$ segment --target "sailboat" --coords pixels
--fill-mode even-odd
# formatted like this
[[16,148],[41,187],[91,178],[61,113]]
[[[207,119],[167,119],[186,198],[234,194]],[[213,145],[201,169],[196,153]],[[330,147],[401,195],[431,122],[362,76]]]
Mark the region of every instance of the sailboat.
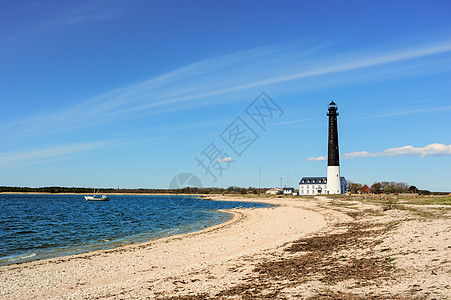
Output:
[[108,201],[111,199],[105,195],[100,195],[102,196],[96,197],[97,192],[96,194],[95,190],[94,188],[94,192],[93,196],[84,196],[85,200],[90,201]]

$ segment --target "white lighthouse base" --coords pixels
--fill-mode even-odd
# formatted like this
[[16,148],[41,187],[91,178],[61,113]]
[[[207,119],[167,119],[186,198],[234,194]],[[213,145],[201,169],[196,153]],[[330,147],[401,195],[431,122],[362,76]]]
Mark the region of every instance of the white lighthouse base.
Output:
[[339,166],[328,166],[327,169],[327,185],[326,190],[327,194],[341,194],[341,190],[340,173]]

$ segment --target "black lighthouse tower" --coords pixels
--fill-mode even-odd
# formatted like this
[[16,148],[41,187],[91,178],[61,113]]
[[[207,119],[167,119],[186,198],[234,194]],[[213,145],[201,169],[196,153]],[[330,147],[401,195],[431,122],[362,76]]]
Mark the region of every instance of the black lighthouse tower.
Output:
[[338,134],[337,121],[338,111],[338,107],[333,101],[329,104],[327,116],[329,117],[328,145],[328,155],[327,178],[327,194],[341,194],[340,174],[339,165],[339,157]]
[[328,145],[328,166],[339,166],[339,157],[338,140],[337,117],[339,114],[337,105],[332,101],[329,105],[327,116],[329,117],[329,122]]

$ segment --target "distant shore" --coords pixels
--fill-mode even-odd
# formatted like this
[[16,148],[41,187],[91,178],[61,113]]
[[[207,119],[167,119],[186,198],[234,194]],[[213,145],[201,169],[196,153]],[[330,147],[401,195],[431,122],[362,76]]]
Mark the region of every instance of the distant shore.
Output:
[[163,238],[140,244],[123,246],[110,250],[100,250],[87,253],[0,267],[0,299],[58,298],[71,299],[98,298],[102,299],[141,298],[171,299],[177,297],[201,299],[234,298],[308,298],[312,297],[345,298],[416,298],[450,297],[451,266],[450,211],[442,208],[419,208],[411,204],[386,210],[378,203],[353,197],[281,198],[228,196],[216,195],[211,200],[261,202],[279,205],[269,208],[227,210],[234,216],[224,223],[195,232]]
[[[145,196],[154,195],[172,195],[199,196],[206,195],[204,194],[193,194],[173,193],[99,193],[97,194],[108,195],[147,195]],[[91,195],[93,194],[88,192],[84,193],[60,193],[40,192],[0,192],[0,194],[30,194],[51,195]]]

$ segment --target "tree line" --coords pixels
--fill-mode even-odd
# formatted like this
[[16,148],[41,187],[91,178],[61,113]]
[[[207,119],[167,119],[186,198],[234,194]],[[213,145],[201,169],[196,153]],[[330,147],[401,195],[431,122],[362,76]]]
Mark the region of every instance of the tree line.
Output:
[[[381,182],[375,182],[369,187],[371,193],[378,194],[387,193],[385,194],[392,193],[414,193],[422,195],[439,194],[443,193],[433,193],[428,190],[419,190],[416,186],[410,185],[404,182],[383,181]],[[363,185],[359,183],[349,182],[348,185],[348,191],[352,193],[359,193],[363,186]]]
[[[176,189],[161,189],[139,188],[135,189],[117,188],[101,188],[99,189],[101,193],[113,193],[136,194],[263,194],[270,188],[263,188],[230,186],[229,188],[207,187],[203,188],[195,187],[187,187]],[[370,188],[370,192],[375,194],[388,193],[416,193],[421,195],[440,194],[447,194],[449,193],[431,192],[428,190],[421,190],[416,187],[403,182],[385,181],[373,183]],[[76,187],[58,187],[60,186],[34,188],[28,187],[18,187],[0,186],[0,192],[19,193],[65,193],[86,194],[90,194],[93,192],[93,188]],[[347,191],[355,194],[359,193],[363,186],[362,184],[349,181]]]
[[[101,193],[148,194],[255,194],[264,193],[268,188],[260,188],[260,189],[253,187],[244,188],[244,187],[231,186],[227,188],[208,187],[204,188],[192,187],[187,187],[176,189],[158,189],[140,188],[136,189],[116,188],[101,188],[95,190],[100,190]],[[0,192],[19,193],[66,193],[89,194],[93,192],[93,188],[73,187],[57,187],[59,186],[34,188],[30,187],[18,187],[0,186]]]

